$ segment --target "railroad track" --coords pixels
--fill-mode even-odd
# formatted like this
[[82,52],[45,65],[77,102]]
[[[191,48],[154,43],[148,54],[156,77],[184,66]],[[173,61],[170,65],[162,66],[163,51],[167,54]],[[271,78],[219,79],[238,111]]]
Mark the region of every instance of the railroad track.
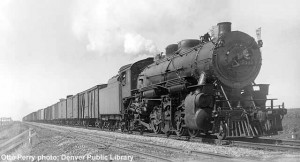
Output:
[[265,138],[261,138],[257,140],[259,141],[257,142],[269,144],[284,145],[296,146],[300,146],[300,140],[283,140],[277,139]]
[[[292,140],[284,140],[265,138],[258,138],[260,139],[252,138],[242,138],[223,140],[221,141],[212,137],[211,138],[203,137],[190,138],[186,136],[179,137],[175,135],[172,135],[168,137],[165,136],[167,135],[160,134],[146,133],[143,135],[147,136],[165,138],[170,138],[178,140],[183,140],[187,141],[204,143],[222,145],[227,146],[225,145],[231,146],[235,146],[258,149],[271,150],[291,151],[295,151],[300,152],[300,141]],[[138,135],[138,133],[135,134]]]
[[[293,151],[300,152],[300,141],[288,140],[268,139],[254,139],[250,138],[238,139],[230,139],[219,141],[221,140],[210,138],[202,137],[190,138],[190,139],[186,137],[173,137],[171,138],[182,140],[188,140],[192,142],[197,142],[213,144],[222,145],[226,146],[226,145],[230,146],[234,146],[258,149],[268,150]],[[163,136],[162,136],[164,138],[168,138]]]
[[[190,138],[186,136],[179,137],[175,135],[172,135],[168,137],[166,135],[162,134],[146,133],[146,131],[143,135],[143,136],[156,137],[164,138],[168,138],[187,141],[204,143],[222,145],[234,146],[250,148],[257,149],[268,150],[293,151],[300,152],[300,141],[290,140],[282,140],[266,138],[253,139],[251,138],[240,138],[224,140],[221,141],[217,139],[212,138],[202,137]],[[103,130],[93,127],[85,127],[75,126],[75,127],[79,128],[83,128],[92,130],[103,131]],[[204,152],[198,152],[192,151],[189,153],[207,155],[210,153]],[[133,133],[135,135],[139,135],[138,131]],[[115,131],[113,132],[120,133],[125,133],[120,131]],[[213,154],[210,156],[219,156],[217,155],[213,155]]]
[[[232,156],[220,154],[212,153],[208,152],[204,152],[192,150],[187,150],[180,148],[173,147],[162,145],[150,143],[139,141],[134,141],[129,139],[113,138],[108,136],[102,135],[101,138],[104,138],[112,140],[115,139],[115,141],[119,141],[131,143],[140,144],[151,147],[165,149],[180,152],[185,152],[187,154],[203,155],[207,155],[216,157],[229,158],[233,158]],[[90,135],[97,138],[100,135]],[[78,133],[83,133],[80,131],[78,131]]]
[[300,151],[300,147],[298,146],[285,145],[279,144],[274,144],[258,143],[249,142],[239,141],[229,141],[232,143],[230,144],[236,146],[249,147],[259,149],[272,150],[289,151],[295,151],[299,152]]
[[134,149],[129,149],[123,146],[117,146],[113,144],[116,143],[125,143],[126,145],[130,145],[129,144],[138,146],[143,147],[149,147],[153,149],[154,150],[158,149],[171,152],[183,153],[187,156],[193,155],[198,156],[207,156],[211,158],[226,159],[230,159],[234,157],[226,155],[221,154],[206,152],[197,151],[193,150],[186,150],[182,148],[172,147],[151,143],[139,141],[135,141],[130,139],[122,138],[118,138],[105,135],[93,134],[87,134],[86,132],[79,130],[65,130],[56,128],[51,125],[44,125],[42,126],[38,124],[28,123],[28,124],[39,127],[46,128],[60,132],[71,133],[77,139],[102,145],[107,146],[109,146],[109,148],[118,150],[124,152],[140,156],[157,161],[172,161],[169,157],[165,157],[161,155],[155,155],[151,153],[146,153],[145,150],[140,151],[132,150]]

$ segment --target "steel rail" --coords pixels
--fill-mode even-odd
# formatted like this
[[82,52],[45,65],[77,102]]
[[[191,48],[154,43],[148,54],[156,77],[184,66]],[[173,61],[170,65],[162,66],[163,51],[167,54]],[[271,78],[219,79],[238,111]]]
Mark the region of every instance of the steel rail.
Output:
[[281,144],[295,146],[300,146],[300,140],[286,140],[282,139],[284,140],[279,139],[265,138],[260,138],[260,140],[264,140],[267,144],[268,141],[268,143],[272,143],[280,145]]
[[272,150],[276,150],[293,151],[300,151],[300,147],[287,145],[280,145],[282,144],[278,145],[274,144],[256,143],[251,142],[237,141],[231,141],[231,145],[247,147],[251,147],[256,148]]

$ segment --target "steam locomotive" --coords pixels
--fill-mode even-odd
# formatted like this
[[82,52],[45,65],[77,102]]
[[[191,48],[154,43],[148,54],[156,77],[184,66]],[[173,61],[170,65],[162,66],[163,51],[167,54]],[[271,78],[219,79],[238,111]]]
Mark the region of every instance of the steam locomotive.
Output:
[[130,132],[136,130],[141,132],[150,131],[156,133],[175,134],[179,136],[186,135],[193,137],[197,136],[201,133],[206,134],[215,134],[220,140],[229,137],[255,137],[273,135],[282,130],[282,119],[286,112],[284,105],[274,106],[274,99],[267,99],[269,84],[257,84],[253,82],[259,73],[262,62],[261,50],[262,40],[256,42],[254,38],[245,33],[238,31],[231,31],[231,22],[222,22],[217,25],[218,33],[213,39],[208,33],[198,39],[185,39],[176,44],[172,44],[166,47],[165,55],[158,55],[154,58],[149,58],[121,67],[117,75],[109,80],[108,84],[98,85],[86,91],[68,97],[53,105],[30,114],[22,119],[26,121],[36,121],[66,124],[91,125],[101,128],[118,129]]

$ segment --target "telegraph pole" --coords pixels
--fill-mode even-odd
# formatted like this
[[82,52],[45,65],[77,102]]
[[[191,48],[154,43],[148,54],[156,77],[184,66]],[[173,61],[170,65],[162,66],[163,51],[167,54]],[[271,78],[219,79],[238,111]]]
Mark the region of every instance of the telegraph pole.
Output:
[[11,117],[1,117],[0,120],[0,125],[2,126],[3,125],[7,125],[11,123],[12,121]]

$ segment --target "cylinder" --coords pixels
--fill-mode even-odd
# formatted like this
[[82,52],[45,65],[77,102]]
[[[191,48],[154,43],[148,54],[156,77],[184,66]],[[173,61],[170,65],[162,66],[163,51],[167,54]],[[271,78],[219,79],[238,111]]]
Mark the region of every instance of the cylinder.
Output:
[[185,123],[187,128],[197,130],[199,129],[200,130],[206,131],[211,130],[210,117],[211,117],[212,109],[208,108],[203,108],[197,107],[197,105],[195,103],[196,99],[196,95],[194,94],[189,94],[186,98],[184,103],[185,105],[185,118],[184,116]]
[[231,32],[231,22],[223,22],[216,24],[218,25],[219,33],[218,32],[219,37],[227,33]]
[[198,108],[205,108],[210,107],[211,103],[212,105],[213,99],[211,95],[208,95],[201,93],[197,94],[195,94],[195,106]]

